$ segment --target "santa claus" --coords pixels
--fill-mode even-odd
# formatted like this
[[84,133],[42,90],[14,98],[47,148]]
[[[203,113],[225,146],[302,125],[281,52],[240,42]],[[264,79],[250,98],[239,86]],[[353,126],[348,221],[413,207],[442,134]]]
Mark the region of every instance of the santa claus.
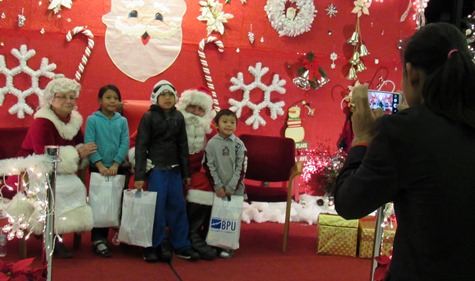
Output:
[[[186,187],[187,210],[189,225],[189,236],[194,250],[199,253],[201,259],[211,260],[218,256],[215,249],[206,244],[205,239],[208,231],[214,192],[211,184],[201,164],[207,140],[216,132],[212,127],[215,112],[212,107],[213,103],[211,96],[211,91],[205,87],[201,86],[197,88],[186,90],[182,93],[176,107],[183,115],[185,119],[189,151],[189,158],[191,178],[191,184]],[[131,135],[131,148],[129,151],[129,161],[134,165],[135,146],[134,148],[136,133]],[[150,160],[147,164],[147,170],[153,167]]]
[[186,90],[182,93],[176,108],[184,115],[188,140],[190,169],[191,175],[191,183],[187,188],[187,209],[189,225],[189,237],[193,247],[200,255],[201,259],[211,260],[216,257],[216,253],[215,249],[206,244],[205,239],[208,231],[214,192],[211,184],[201,164],[207,141],[215,132],[211,127],[215,112],[212,107],[213,103],[210,90],[204,87],[197,87],[199,88]]

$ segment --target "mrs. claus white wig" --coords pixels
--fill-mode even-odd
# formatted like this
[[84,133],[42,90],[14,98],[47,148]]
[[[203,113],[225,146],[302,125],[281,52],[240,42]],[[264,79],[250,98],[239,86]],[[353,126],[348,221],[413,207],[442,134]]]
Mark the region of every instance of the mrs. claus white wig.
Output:
[[81,88],[80,84],[74,80],[67,78],[61,77],[63,78],[56,78],[50,81],[44,90],[42,107],[51,105],[52,101],[57,93],[74,92],[76,97],[79,97],[79,93]]

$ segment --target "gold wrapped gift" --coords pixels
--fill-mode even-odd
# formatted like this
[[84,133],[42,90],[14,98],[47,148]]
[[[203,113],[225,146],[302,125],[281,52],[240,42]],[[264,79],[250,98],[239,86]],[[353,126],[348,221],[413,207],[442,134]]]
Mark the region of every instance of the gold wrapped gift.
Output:
[[[359,221],[359,226],[358,237],[359,241],[358,250],[358,257],[363,258],[372,258],[373,246],[375,235],[375,217],[367,217],[369,218],[364,218]],[[394,225],[392,229],[388,226],[383,229],[383,237],[381,247],[381,255],[385,255],[389,256],[392,248],[395,233],[397,225]]]
[[320,214],[318,220],[317,249],[317,254],[336,255],[355,257],[357,252],[358,225],[358,220],[346,220],[338,215],[330,214]]

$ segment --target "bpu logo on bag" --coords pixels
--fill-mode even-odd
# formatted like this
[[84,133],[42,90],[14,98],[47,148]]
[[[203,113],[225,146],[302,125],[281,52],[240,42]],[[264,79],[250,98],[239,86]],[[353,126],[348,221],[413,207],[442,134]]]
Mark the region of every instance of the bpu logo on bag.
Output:
[[219,218],[212,218],[210,227],[216,230],[227,231],[236,231],[237,224],[236,221],[227,220]]

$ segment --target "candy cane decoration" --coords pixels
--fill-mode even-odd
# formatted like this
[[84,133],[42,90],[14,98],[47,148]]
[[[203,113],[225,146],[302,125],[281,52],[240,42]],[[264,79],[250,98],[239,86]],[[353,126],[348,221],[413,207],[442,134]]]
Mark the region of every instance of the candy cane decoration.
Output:
[[93,41],[94,36],[90,30],[83,26],[77,26],[71,30],[66,34],[66,38],[67,42],[71,41],[74,35],[81,33],[88,37],[88,43],[86,47],[80,63],[79,64],[78,69],[75,74],[75,80],[79,82],[81,78],[81,76],[84,71],[86,65],[91,54],[91,52],[94,46],[94,39]]
[[202,69],[205,75],[205,79],[207,83],[207,86],[211,91],[213,99],[213,107],[216,112],[220,111],[219,103],[215,89],[210,72],[204,51],[204,49],[207,43],[213,43],[217,45],[219,53],[224,51],[224,46],[222,42],[215,37],[213,36],[209,36],[209,37],[200,41],[199,46],[198,54],[200,58],[200,62],[202,67]]

